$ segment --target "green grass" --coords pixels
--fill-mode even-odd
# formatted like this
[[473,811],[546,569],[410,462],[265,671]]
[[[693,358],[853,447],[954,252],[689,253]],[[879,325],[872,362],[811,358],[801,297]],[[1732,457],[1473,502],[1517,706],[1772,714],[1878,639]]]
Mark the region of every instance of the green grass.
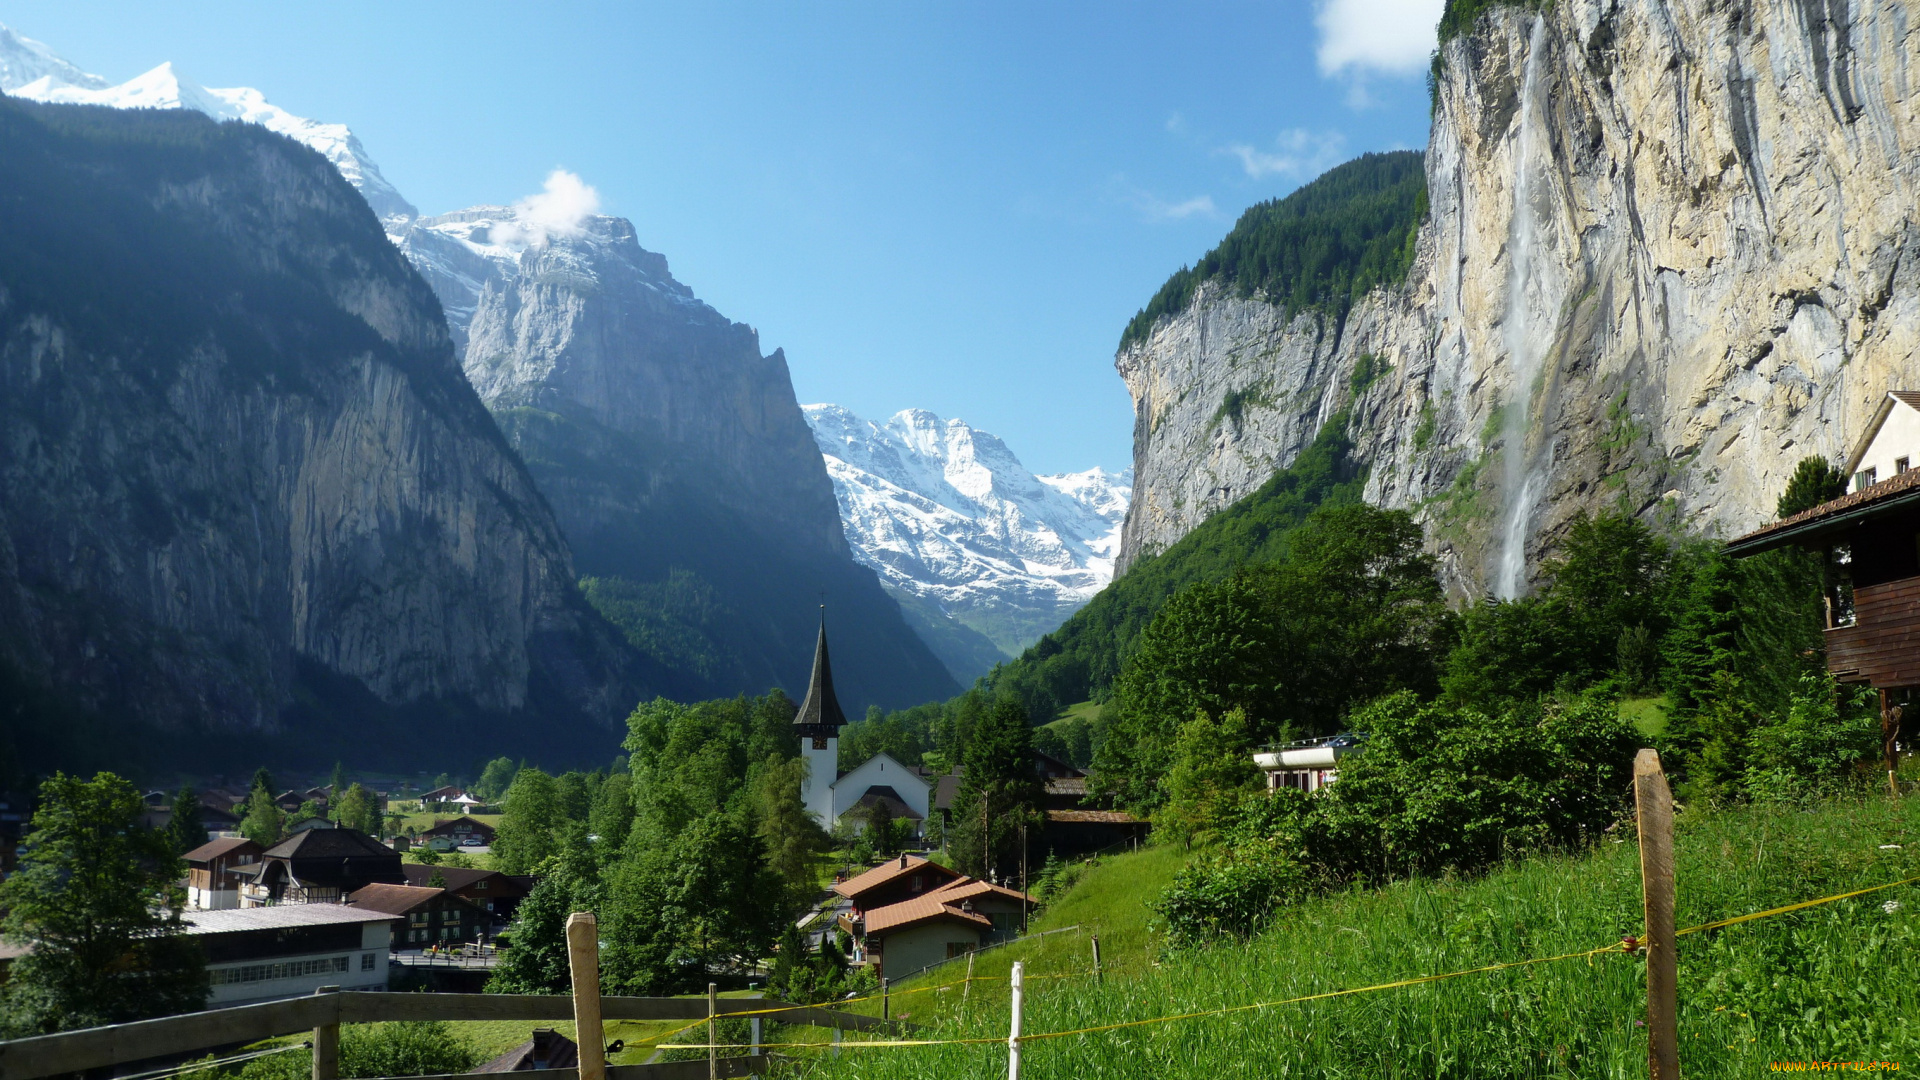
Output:
[[[1027,992],[1026,1029],[1041,1033],[1257,1003],[1596,948],[1641,930],[1638,854],[1629,829],[1579,856],[1529,858],[1480,879],[1424,881],[1335,895],[1286,909],[1264,936],[1182,955],[1158,956],[1139,908],[1178,859],[1164,850],[1112,860],[1063,899],[1046,921],[1102,918],[1109,977],[1101,987],[1084,977],[1035,981]],[[1616,953],[1479,974],[1431,984],[1032,1043],[1024,1057],[1027,1078],[1287,1076],[1372,1077],[1645,1076],[1644,983],[1640,960]],[[1920,888],[1910,885],[1680,940],[1682,1061],[1689,1077],[1750,1077],[1777,1060],[1920,1061],[1920,986],[1909,976],[1920,939]],[[1806,808],[1764,807],[1683,814],[1678,836],[1678,917],[1682,927],[1920,874],[1920,799],[1863,798]],[[809,1059],[811,1077],[996,1077],[1005,1075],[1005,1051],[995,1046],[935,1046]],[[895,1005],[925,1024],[924,1038],[1006,1037],[1006,983],[975,984],[965,1009],[954,990]],[[1024,949],[1036,974],[1084,970],[1084,938],[1066,933]],[[978,973],[1000,973],[1011,949],[981,958]]]
[[1672,707],[1672,697],[1663,694],[1659,696],[1626,699],[1621,702],[1619,710],[1621,717],[1631,723],[1644,736],[1652,740],[1665,732]]
[[1095,723],[1098,719],[1101,710],[1104,706],[1100,703],[1092,701],[1083,701],[1064,708],[1060,713],[1048,726],[1076,719],[1080,719],[1090,724]]

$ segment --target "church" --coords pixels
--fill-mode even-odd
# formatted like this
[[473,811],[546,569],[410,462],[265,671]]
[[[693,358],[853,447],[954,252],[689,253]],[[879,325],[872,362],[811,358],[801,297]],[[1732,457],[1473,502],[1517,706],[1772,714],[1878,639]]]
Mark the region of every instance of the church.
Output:
[[923,834],[933,791],[933,782],[924,769],[906,766],[886,753],[877,754],[844,774],[838,770],[838,731],[848,722],[834,693],[823,614],[808,689],[793,724],[809,769],[802,791],[803,804],[829,832],[844,818],[860,829],[876,804],[885,804],[895,821],[908,820],[916,836]]

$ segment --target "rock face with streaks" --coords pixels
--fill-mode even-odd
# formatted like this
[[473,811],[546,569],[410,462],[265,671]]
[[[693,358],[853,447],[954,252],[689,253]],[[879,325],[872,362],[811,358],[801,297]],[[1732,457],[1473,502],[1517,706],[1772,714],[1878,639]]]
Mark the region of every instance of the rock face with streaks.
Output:
[[0,523],[0,681],[6,682],[12,751],[69,766],[140,755],[151,768],[173,749],[204,770],[277,754],[369,764],[444,761],[447,746],[514,746],[555,758],[611,754],[618,721],[642,692],[631,651],[578,593],[565,540],[531,479],[461,374],[434,296],[390,244],[364,201],[322,156],[255,125],[219,125],[196,113],[39,106],[0,99]]
[[1426,167],[1430,210],[1405,284],[1374,292],[1339,324],[1307,314],[1282,327],[1272,306],[1210,290],[1116,359],[1136,401],[1135,495],[1121,560],[1162,548],[1295,456],[1319,425],[1350,405],[1356,458],[1369,467],[1368,499],[1420,513],[1460,593],[1522,593],[1572,515],[1619,505],[1671,527],[1730,536],[1763,521],[1800,457],[1842,458],[1885,391],[1920,384],[1920,6],[1908,1],[1755,3],[1559,0],[1544,13],[1508,6],[1484,14],[1471,32],[1445,43]]
[[833,627],[836,681],[843,700],[856,710],[872,703],[896,709],[959,692],[947,670],[908,626],[872,571],[856,563],[841,524],[833,485],[797,400],[783,352],[761,353],[757,331],[724,317],[672,277],[664,257],[641,247],[628,220],[592,214],[554,220],[521,207],[487,206],[388,226],[395,241],[442,297],[469,379],[531,469],[571,543],[580,573],[596,579],[590,595],[616,615],[631,641],[661,666],[669,692],[682,699],[762,692],[775,684],[803,694],[821,603],[826,603]]

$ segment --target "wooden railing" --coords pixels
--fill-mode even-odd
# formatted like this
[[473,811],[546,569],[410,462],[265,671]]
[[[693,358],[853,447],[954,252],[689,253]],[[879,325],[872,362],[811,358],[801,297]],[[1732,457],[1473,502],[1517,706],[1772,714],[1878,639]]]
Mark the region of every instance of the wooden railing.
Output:
[[[0,1080],[25,1080],[195,1053],[297,1033],[335,1029],[341,1024],[393,1021],[570,1021],[576,1017],[571,995],[439,994],[375,992],[324,992],[304,997],[10,1041],[0,1041]],[[780,1023],[803,1024],[849,1030],[904,1030],[904,1026],[874,1017],[765,999],[731,998],[718,1000],[713,1015],[720,1019],[756,1012]],[[601,997],[601,1015],[604,1020],[695,1021],[709,1017],[706,998]],[[683,1070],[635,1072],[657,1066],[608,1067],[608,1077],[670,1077]],[[707,1061],[672,1063],[699,1069],[686,1075],[706,1075]],[[561,1080],[566,1070],[543,1070],[539,1075]],[[720,1060],[747,1063],[749,1058]]]
[[[187,1061],[205,1052],[303,1032],[312,1032],[312,1080],[337,1080],[340,1025],[394,1021],[575,1021],[581,1065],[577,1070],[547,1069],[517,1073],[459,1074],[465,1076],[537,1075],[545,1080],[671,1080],[741,1076],[763,1070],[768,1059],[760,1054],[722,1059],[710,1048],[706,1060],[608,1067],[602,1053],[604,1020],[709,1021],[745,1016],[791,1024],[900,1033],[909,1026],[870,1016],[761,998],[719,999],[711,983],[704,998],[607,997],[599,993],[597,926],[592,914],[576,913],[567,920],[567,936],[574,993],[566,995],[455,994],[343,992],[328,986],[310,996],[0,1042],[0,1080],[30,1080],[138,1062]],[[755,1022],[752,1046],[759,1047],[759,1024]]]

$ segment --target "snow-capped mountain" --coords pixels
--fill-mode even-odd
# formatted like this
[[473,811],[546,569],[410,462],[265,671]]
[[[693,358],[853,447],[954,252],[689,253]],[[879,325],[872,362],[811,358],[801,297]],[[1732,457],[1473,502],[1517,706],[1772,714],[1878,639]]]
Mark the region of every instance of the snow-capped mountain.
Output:
[[193,109],[218,119],[253,122],[290,137],[320,152],[359,190],[378,216],[388,220],[415,217],[418,212],[384,177],[359,140],[345,125],[322,123],[297,116],[267,102],[263,94],[251,88],[208,89],[179,74],[169,62],[116,86],[56,56],[47,46],[0,26],[0,90],[10,95],[44,102],[104,105],[119,108]]
[[[922,410],[904,410],[881,424],[865,420],[836,405],[816,404],[803,407],[834,484],[844,527],[858,559],[876,570],[890,590],[921,602],[902,601],[930,618],[940,614],[988,639],[1002,657],[1013,655],[1082,606],[1109,582],[1130,495],[1130,475],[1096,470],[1040,477],[1027,470],[1003,441],[958,419],[946,420]],[[962,674],[962,682],[984,673],[982,669]]]

